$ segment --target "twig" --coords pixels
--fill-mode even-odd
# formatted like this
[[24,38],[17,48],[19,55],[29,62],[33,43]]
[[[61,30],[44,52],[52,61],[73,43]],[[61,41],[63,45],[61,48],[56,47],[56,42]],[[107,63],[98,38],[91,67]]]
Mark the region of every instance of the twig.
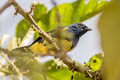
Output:
[[84,73],[86,76],[87,77],[91,78],[93,80],[103,80],[104,76],[103,78],[103,66],[101,66],[101,69],[97,71],[93,72],[90,68],[84,67],[78,63],[76,63],[73,61],[72,60],[70,57],[65,54],[66,55],[56,55],[57,57],[61,59],[63,63],[67,65],[70,70],[74,72],[75,71],[82,73]]
[[17,75],[18,80],[23,80],[23,73],[21,72],[20,71],[14,64],[14,63],[9,60],[6,56],[5,54],[1,54],[2,57],[11,65],[12,65],[18,75],[18,77]]
[[35,9],[35,4],[33,3],[30,9],[29,14],[32,14],[34,9]]
[[[59,52],[59,48],[53,40],[51,36],[50,36],[41,29],[30,14],[27,12],[25,12],[15,0],[8,0],[12,2],[12,4],[15,8],[17,13],[21,14],[30,24],[32,24],[35,29],[40,35],[41,36],[48,41],[48,42],[53,44],[55,48],[58,52],[58,55],[56,54],[69,68],[71,70],[79,72],[84,73],[88,75],[90,74],[87,72],[88,69],[84,67],[79,64],[77,64],[73,61],[72,60],[72,59],[67,56],[66,57],[62,51]],[[14,66],[14,63],[13,65],[12,63],[13,67],[15,67],[15,70],[16,68],[16,66]],[[19,70],[17,70],[15,71],[19,72]],[[92,75],[92,72],[89,73]],[[61,53],[61,57],[60,55]],[[21,77],[21,74],[20,75]]]
[[52,43],[57,51],[59,51],[59,48],[53,40],[51,36],[50,36],[40,28],[40,27],[35,21],[31,15],[27,12],[25,12],[15,0],[8,0],[12,2],[12,4],[15,8],[17,13],[21,14],[29,23],[33,25],[33,27],[39,34],[41,36],[46,39],[49,43]]
[[71,58],[66,55],[62,56],[58,56],[63,62],[65,64],[70,68],[68,69],[75,71],[83,73],[86,73],[87,68],[86,68],[79,64],[77,64],[73,61],[72,60]]
[[11,4],[11,1],[7,1],[0,9],[0,14],[6,10]]

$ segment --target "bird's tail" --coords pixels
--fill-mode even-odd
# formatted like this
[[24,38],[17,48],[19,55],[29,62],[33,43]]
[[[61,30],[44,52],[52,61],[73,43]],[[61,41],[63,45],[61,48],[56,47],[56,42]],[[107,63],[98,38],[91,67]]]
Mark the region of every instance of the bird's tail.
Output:
[[25,56],[29,53],[31,53],[31,49],[30,51],[29,46],[23,46],[25,47],[16,48],[11,51],[12,52],[8,54],[8,56],[13,57],[20,57]]

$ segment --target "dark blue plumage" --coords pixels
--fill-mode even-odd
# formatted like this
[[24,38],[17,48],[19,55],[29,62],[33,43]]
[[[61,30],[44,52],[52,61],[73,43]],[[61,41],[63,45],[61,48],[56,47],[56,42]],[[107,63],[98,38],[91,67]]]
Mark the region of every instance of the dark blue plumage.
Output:
[[72,40],[73,42],[73,44],[71,48],[75,47],[78,42],[79,38],[88,31],[90,31],[92,30],[85,25],[81,23],[74,23],[76,24],[71,24],[68,29],[68,31],[73,33],[73,35],[74,35]]

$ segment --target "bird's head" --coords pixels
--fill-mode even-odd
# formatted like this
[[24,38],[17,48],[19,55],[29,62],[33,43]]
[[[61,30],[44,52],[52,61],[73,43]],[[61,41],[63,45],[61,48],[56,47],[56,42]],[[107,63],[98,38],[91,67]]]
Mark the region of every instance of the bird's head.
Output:
[[74,23],[76,24],[71,24],[69,27],[69,31],[74,33],[76,35],[74,36],[79,36],[79,37],[86,33],[87,32],[93,30],[89,28],[84,24],[82,23]]

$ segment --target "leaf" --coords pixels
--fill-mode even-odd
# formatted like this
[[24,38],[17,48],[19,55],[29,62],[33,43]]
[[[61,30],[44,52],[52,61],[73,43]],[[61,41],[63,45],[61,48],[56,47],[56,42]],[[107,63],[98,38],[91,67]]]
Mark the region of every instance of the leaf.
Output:
[[86,4],[83,14],[85,14],[83,16],[92,12],[94,12],[94,11],[98,5],[98,1],[100,0],[89,0],[88,4]]
[[18,38],[20,41],[21,42],[22,41],[25,35],[28,31],[29,27],[29,23],[24,19],[20,21],[17,25],[16,30],[16,34],[17,40],[19,43]]
[[80,22],[80,18],[82,17],[84,9],[85,9],[85,1],[83,0],[79,0],[77,1],[72,3],[73,8],[74,6],[74,11],[72,15],[71,23],[75,23]]
[[120,1],[118,0],[113,0],[111,4],[103,13],[100,18],[99,23],[99,28],[101,36],[102,40],[101,38],[102,43],[102,47],[105,55],[104,62],[105,66],[104,64],[104,72],[106,79],[107,80],[120,80],[120,74],[119,76],[120,70],[120,61],[119,63],[120,59],[120,36],[119,38],[120,34]]
[[[40,25],[45,27],[46,28],[42,28],[46,31],[52,30],[53,29],[59,26],[67,26],[73,23],[76,23],[81,22],[90,18],[94,16],[100,12],[105,8],[106,8],[106,5],[107,7],[109,3],[108,1],[100,0],[91,0],[87,3],[89,4],[85,4],[85,0],[78,0],[72,3],[64,3],[53,8],[43,17],[42,18],[38,24],[40,24]],[[45,20],[47,21],[47,25],[46,26]],[[60,20],[57,19],[60,18]]]
[[[47,11],[47,7],[44,5],[39,3],[35,5],[34,14],[33,12],[34,15],[33,16],[35,20],[41,28],[45,31],[49,30],[47,28],[50,26],[47,26],[47,19],[49,19],[47,16],[50,14],[46,12],[49,12]],[[34,34],[36,35],[38,33]],[[35,37],[36,37],[37,36],[35,36]]]
[[96,55],[91,58],[86,66],[89,67],[90,65],[90,69],[91,67],[93,71],[96,71],[100,69],[102,64],[102,59],[101,61],[100,57],[101,59],[100,54],[98,54]]
[[38,22],[42,16],[46,14],[47,12],[47,7],[44,5],[39,3],[35,5],[35,8],[33,12],[34,16],[33,14],[34,19]]
[[95,55],[95,56],[101,60],[103,60],[104,56],[103,57],[103,53],[99,53]]
[[[67,26],[73,23],[76,23],[81,22],[85,20],[89,19],[89,18],[94,16],[100,12],[107,6],[108,6],[109,2],[104,0],[91,0],[87,3],[89,4],[85,4],[85,0],[78,0],[72,3],[66,3],[59,5],[58,6],[53,8],[48,12],[47,13],[47,8],[42,4],[39,3],[35,5],[35,10],[34,8],[33,16],[35,20],[42,29],[47,32],[48,31],[49,31],[59,26]],[[28,22],[25,20],[23,20],[19,22],[17,26],[16,32],[17,38],[19,38],[21,42],[27,32],[29,28]],[[36,39],[36,36],[35,37]]]
[[[70,72],[68,68],[64,66],[59,66],[62,68],[58,69],[57,70],[57,65],[53,62],[55,61],[47,61],[49,62],[45,63],[45,65],[48,69],[49,68],[47,72],[46,70],[46,74],[51,78],[54,80],[70,80],[72,74],[71,70]],[[63,75],[63,73],[64,73],[64,74]]]
[[56,65],[52,59],[51,61],[49,61],[44,64],[45,66],[45,67],[49,68],[47,72],[46,70],[48,76],[52,78],[54,80],[70,80],[72,75],[73,75],[73,80],[92,80],[90,78],[86,78],[85,74],[76,72],[72,73],[72,71],[70,71],[67,67],[63,66],[59,66],[62,68],[58,69],[57,68],[57,63]]
[[[17,58],[16,62],[15,60],[15,65],[22,71],[27,72],[23,75],[26,76],[28,78],[30,78],[32,80],[44,80],[43,73],[42,75],[43,69],[43,68],[42,64],[38,61],[34,59],[31,57],[29,57],[29,53],[28,55],[21,57]],[[23,65],[24,65],[24,66],[23,67]]]
[[[96,2],[97,5],[96,6],[95,5],[91,3],[93,5],[95,6],[93,6],[91,6],[88,10],[86,6],[86,9],[83,11],[85,11],[83,15],[80,20],[80,21],[84,21],[96,15],[101,12],[107,7],[108,7],[108,6],[110,2],[108,1],[100,0],[100,2],[98,3]],[[91,2],[87,3],[90,4],[90,3]],[[85,5],[88,6],[90,5]],[[97,1],[98,1],[99,0],[97,0]]]
[[39,36],[39,35],[36,31],[34,35],[34,40],[36,40]]
[[85,74],[81,73],[75,72],[73,78],[73,80],[93,80],[89,78],[87,78],[85,76]]
[[31,28],[29,28],[23,39],[21,43],[18,44],[20,44],[19,47],[27,46],[30,42],[32,38],[33,40],[33,37],[35,33],[33,29]]
[[[16,30],[16,35],[18,40],[19,38],[18,43],[19,43],[22,41],[28,31],[30,27],[28,22],[26,22],[28,21],[24,19],[20,21],[17,25]],[[44,16],[46,12],[47,14],[47,8],[42,4],[39,3],[35,5],[35,8],[33,12],[33,19],[34,17],[35,21],[39,21],[42,17],[43,16]],[[40,25],[41,28],[44,28],[43,24],[42,26]],[[20,42],[19,41],[20,39]]]

